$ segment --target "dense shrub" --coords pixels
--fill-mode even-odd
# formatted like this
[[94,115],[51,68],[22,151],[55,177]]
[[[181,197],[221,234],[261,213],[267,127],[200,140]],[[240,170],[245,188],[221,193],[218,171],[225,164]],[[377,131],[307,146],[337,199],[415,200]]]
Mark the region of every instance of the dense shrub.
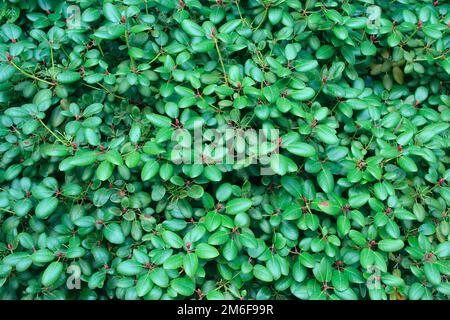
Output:
[[[6,0],[1,5],[0,52],[0,299],[13,299],[448,299],[450,294],[449,189],[449,78],[450,5],[441,0],[347,1],[252,0],[248,1],[128,0],[120,1],[78,0]],[[238,135],[264,128],[268,139],[254,144]],[[230,152],[255,161],[221,160]],[[232,145],[224,145],[226,129],[237,134]],[[188,159],[179,158],[186,149]],[[201,139],[201,146],[189,151]]]

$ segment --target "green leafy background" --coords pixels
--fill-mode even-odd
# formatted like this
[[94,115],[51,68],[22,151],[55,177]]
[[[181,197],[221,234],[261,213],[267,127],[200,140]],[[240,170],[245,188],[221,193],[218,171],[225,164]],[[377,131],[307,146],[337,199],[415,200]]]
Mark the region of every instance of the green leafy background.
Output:
[[[450,296],[449,187],[449,57],[450,4],[438,0],[356,1],[251,0],[247,1],[148,0],[98,1],[7,0],[0,3],[0,299],[446,299]],[[278,129],[281,139],[264,148],[281,147],[268,165],[275,174],[261,175],[262,164],[174,164],[172,132],[181,127],[189,131],[202,127],[207,148],[208,129]],[[79,267],[80,289],[66,285],[73,282],[70,266]]]

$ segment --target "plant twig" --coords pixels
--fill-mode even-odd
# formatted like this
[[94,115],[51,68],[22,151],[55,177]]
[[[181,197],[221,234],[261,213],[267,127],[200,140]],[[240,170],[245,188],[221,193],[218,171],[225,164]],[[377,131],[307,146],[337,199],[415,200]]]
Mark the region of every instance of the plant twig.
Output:
[[56,85],[53,83],[35,76],[35,75],[29,73],[25,71],[21,68],[18,66],[17,66],[11,59],[10,64],[23,74],[28,77],[34,79],[34,80],[42,82],[52,86]]
[[265,20],[268,12],[269,6],[266,6],[265,9],[264,14],[262,19],[258,25],[253,31],[257,31],[261,26]]
[[6,212],[12,214],[17,214],[15,212],[7,209],[1,208],[0,207],[0,211]]
[[224,76],[224,80],[226,85],[228,86],[228,79],[224,64],[218,44],[217,37],[216,39],[214,28],[213,30],[213,34],[212,38],[214,42],[218,56],[220,62],[223,70]]
[[[125,34],[125,40],[127,47],[128,51],[130,50],[130,47],[128,35],[128,30],[125,30],[124,36]],[[131,69],[133,69],[135,64],[134,59],[131,55],[129,55],[129,54],[128,52],[129,57],[130,57],[130,65]]]
[[37,119],[41,124],[50,134],[54,136],[56,140],[63,144],[67,146],[70,146],[70,142],[65,139],[64,140],[62,139],[47,126],[41,119],[37,118]]
[[52,68],[54,68],[54,60],[53,49],[54,48],[50,47],[50,51],[51,59]]
[[84,86],[97,90],[104,91],[108,94],[110,94],[119,99],[123,100],[127,99],[125,97],[118,95],[112,92],[106,87],[102,84],[99,83],[100,88],[84,83],[83,84]]

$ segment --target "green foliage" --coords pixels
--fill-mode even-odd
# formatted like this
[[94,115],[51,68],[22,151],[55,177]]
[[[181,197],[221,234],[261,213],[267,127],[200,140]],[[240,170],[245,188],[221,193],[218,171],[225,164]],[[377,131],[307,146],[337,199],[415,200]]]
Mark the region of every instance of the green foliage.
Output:
[[[240,1],[156,0],[93,1],[10,0],[0,3],[0,299],[235,299],[448,299],[450,295],[449,156],[450,5],[444,1],[374,1],[258,0]],[[267,162],[221,163],[216,160],[227,151],[213,143],[211,129],[263,129],[278,129],[280,139],[258,145],[258,155],[271,154]],[[208,162],[180,164],[173,135],[182,127],[188,135],[202,128],[203,148],[210,151]],[[179,135],[176,141],[186,143],[187,136]]]

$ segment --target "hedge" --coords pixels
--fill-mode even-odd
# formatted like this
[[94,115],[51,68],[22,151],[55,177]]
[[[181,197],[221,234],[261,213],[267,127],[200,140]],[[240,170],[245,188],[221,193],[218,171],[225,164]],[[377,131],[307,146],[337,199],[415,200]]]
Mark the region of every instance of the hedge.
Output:
[[302,0],[190,0],[54,0],[6,0],[0,6],[0,299],[299,299],[446,300],[450,297],[449,166],[450,5],[444,1]]

